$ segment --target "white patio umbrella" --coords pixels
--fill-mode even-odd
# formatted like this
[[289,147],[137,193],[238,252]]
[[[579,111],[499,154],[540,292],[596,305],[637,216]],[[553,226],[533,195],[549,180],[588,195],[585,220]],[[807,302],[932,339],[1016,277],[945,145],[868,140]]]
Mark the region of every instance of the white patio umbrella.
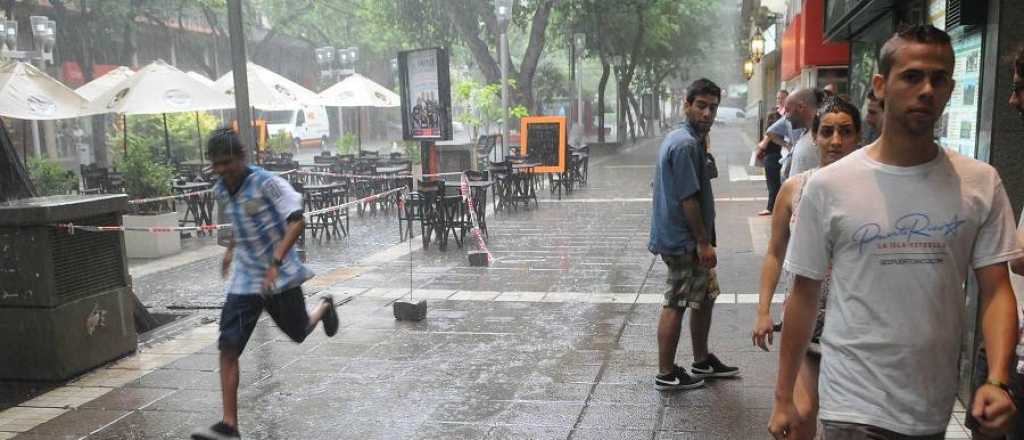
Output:
[[[248,89],[250,106],[254,108],[267,111],[284,110],[296,110],[305,105],[324,105],[320,98],[317,94],[290,80],[259,65],[249,62],[247,68]],[[233,72],[228,72],[215,82],[215,89],[232,96],[234,92]]]
[[77,93],[87,100],[92,100],[124,80],[132,76],[135,72],[129,68],[124,66],[120,66],[94,79],[88,83],[76,89]]
[[230,97],[207,86],[200,81],[161,60],[157,60],[114,86],[91,101],[89,106],[91,111],[97,113],[119,113],[127,115],[163,114],[164,120],[165,142],[169,160],[170,156],[169,136],[166,121],[166,113],[193,112],[232,108],[235,104]]
[[400,97],[395,93],[381,85],[359,74],[353,74],[325,90],[319,94],[326,105],[341,107],[371,107],[384,108],[401,106]]
[[[346,108],[361,108],[365,107],[378,108],[392,108],[401,106],[400,98],[396,93],[362,75],[355,73],[325,90],[319,94],[325,105]],[[361,148],[361,123],[357,127],[360,150]]]
[[84,115],[88,102],[73,90],[30,64],[19,62],[12,62],[0,66],[0,115],[22,120],[52,120],[74,118]]
[[202,74],[194,71],[187,71],[187,75],[199,81],[212,89],[216,88],[215,87],[215,83],[213,80]]

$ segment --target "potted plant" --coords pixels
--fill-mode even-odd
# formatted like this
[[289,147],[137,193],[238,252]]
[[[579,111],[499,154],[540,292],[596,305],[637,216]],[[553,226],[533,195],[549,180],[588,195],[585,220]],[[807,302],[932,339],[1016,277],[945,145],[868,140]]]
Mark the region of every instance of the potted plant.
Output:
[[[155,158],[151,148],[140,143],[132,143],[130,136],[128,154],[122,159],[119,165],[130,200],[145,199],[172,195],[171,183],[174,173],[172,168],[163,164]],[[158,258],[179,252],[181,248],[180,233],[162,232],[157,233],[137,231],[129,231],[124,234],[128,258]],[[173,201],[165,201],[136,204],[132,205],[132,212],[124,216],[124,226],[129,227],[178,227],[178,215]]]
[[78,187],[78,178],[74,173],[66,170],[56,162],[47,158],[34,157],[29,160],[29,175],[38,196],[47,196],[69,194]]

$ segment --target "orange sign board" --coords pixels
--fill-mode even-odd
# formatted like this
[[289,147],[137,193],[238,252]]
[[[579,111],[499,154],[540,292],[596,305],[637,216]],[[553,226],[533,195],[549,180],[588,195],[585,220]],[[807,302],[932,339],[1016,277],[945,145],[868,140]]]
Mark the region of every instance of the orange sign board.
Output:
[[542,164],[532,170],[536,173],[562,173],[566,171],[567,141],[566,131],[567,121],[565,116],[535,116],[521,118],[521,143],[522,155],[531,157],[531,161]]

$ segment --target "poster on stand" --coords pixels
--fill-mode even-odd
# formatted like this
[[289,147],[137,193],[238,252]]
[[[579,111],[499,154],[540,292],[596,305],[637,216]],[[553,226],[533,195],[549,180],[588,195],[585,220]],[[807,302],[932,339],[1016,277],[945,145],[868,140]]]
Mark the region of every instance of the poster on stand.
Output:
[[442,48],[431,48],[400,52],[398,58],[401,93],[403,136],[404,140],[428,140],[435,141],[452,139],[452,124],[448,51]]

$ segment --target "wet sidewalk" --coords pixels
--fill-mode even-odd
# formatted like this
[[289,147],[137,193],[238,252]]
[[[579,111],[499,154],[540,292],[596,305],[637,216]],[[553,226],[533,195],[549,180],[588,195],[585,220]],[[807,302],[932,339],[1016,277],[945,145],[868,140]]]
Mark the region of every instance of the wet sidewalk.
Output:
[[[398,233],[393,215],[367,221],[365,233],[391,234],[346,254],[345,242],[315,251],[319,276],[307,287],[349,301],[339,308],[343,329],[332,339],[317,330],[302,344],[293,344],[267,320],[261,322],[241,361],[240,425],[244,438],[259,439],[766,439],[778,356],[752,348],[749,334],[755,311],[757,274],[768,226],[753,216],[765,204],[764,184],[743,167],[749,154],[748,143],[735,129],[723,128],[713,134],[721,177],[715,183],[718,214],[720,276],[723,292],[716,306],[711,348],[723,361],[741,367],[741,378],[710,382],[703,390],[659,394],[651,385],[657,362],[655,332],[666,269],[646,251],[650,204],[650,180],[658,142],[652,139],[592,161],[589,185],[560,201],[544,196],[537,207],[489,214],[489,247],[496,259],[489,268],[470,267],[465,254],[452,244],[447,252],[421,248],[418,237],[410,244],[390,241]],[[196,427],[212,423],[221,416],[215,340],[216,310],[197,311],[192,325],[144,344],[137,354],[90,373],[71,383],[0,413],[0,438],[51,439],[181,439]],[[410,291],[414,297],[429,299],[429,315],[423,322],[396,322],[390,304]],[[221,283],[200,261],[176,270],[203,279],[187,302],[218,304],[208,293]],[[149,278],[150,299],[177,288],[167,279]],[[688,332],[683,333],[678,362],[687,365],[691,356]]]

